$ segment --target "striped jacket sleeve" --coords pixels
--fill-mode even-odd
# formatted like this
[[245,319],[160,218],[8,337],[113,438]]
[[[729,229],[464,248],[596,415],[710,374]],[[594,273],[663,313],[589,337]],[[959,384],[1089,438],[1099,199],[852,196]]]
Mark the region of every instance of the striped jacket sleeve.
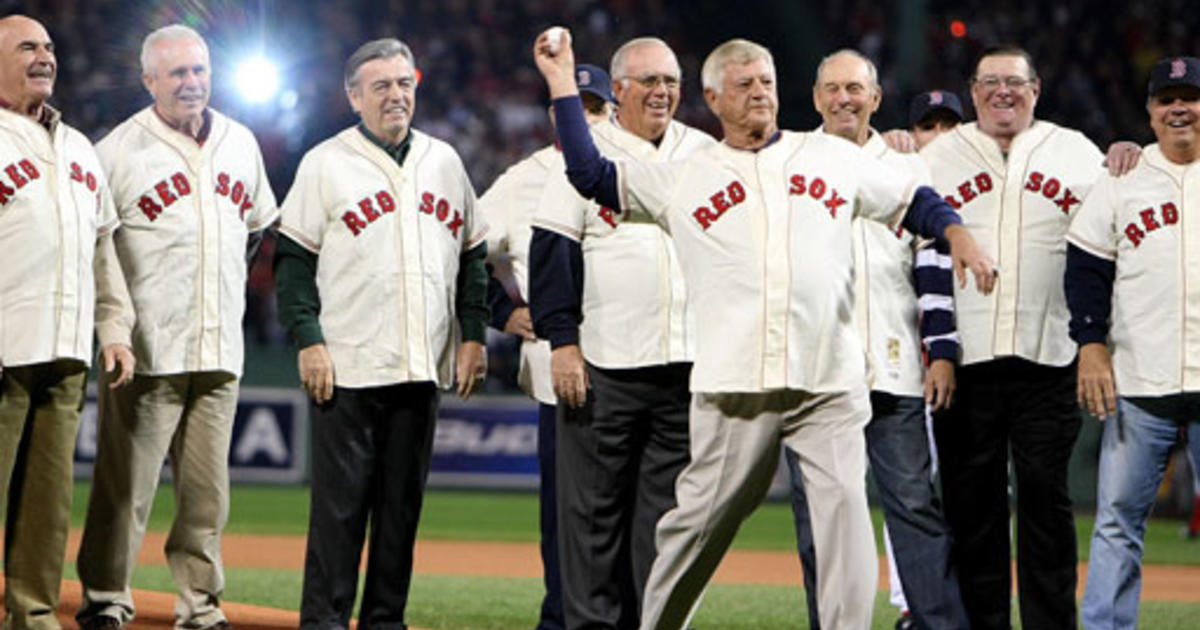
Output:
[[943,358],[957,363],[959,342],[955,320],[953,290],[953,275],[948,243],[940,238],[918,249],[913,269],[915,285],[918,297],[919,327],[923,347],[930,361]]

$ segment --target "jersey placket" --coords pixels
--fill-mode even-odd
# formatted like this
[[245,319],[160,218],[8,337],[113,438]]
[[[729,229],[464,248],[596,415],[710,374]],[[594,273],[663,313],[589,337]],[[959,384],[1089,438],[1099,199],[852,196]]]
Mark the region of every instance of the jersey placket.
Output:
[[199,311],[202,315],[198,336],[197,353],[193,369],[201,370],[218,365],[220,353],[220,337],[221,329],[220,308],[221,298],[220,294],[221,274],[220,270],[221,226],[212,170],[212,160],[209,154],[213,143],[209,141],[203,149],[199,146],[189,147],[187,158],[189,170],[195,178],[197,191],[195,205],[200,228],[199,293]]
[[1015,354],[1016,326],[1016,320],[1019,297],[1020,251],[1022,240],[1022,220],[1025,200],[1022,173],[1028,170],[1029,156],[1022,151],[1022,137],[1018,136],[1013,141],[1007,164],[996,174],[1002,182],[1002,196],[996,207],[997,263],[1000,269],[996,284],[994,307],[994,332],[992,352],[993,357],[1010,356]]
[[39,153],[47,149],[50,154],[42,156],[43,170],[47,175],[48,197],[56,200],[57,235],[60,241],[58,266],[55,343],[55,356],[75,356],[77,352],[75,334],[82,305],[81,296],[80,229],[78,213],[70,184],[65,129],[59,125],[49,143],[37,142]]
[[[394,241],[399,249],[395,254],[395,260],[402,261],[400,311],[403,315],[404,329],[400,338],[399,354],[405,381],[428,380],[437,380],[437,368],[428,364],[429,353],[426,329],[426,312],[429,307],[426,303],[424,287],[424,256],[419,211],[420,201],[413,174],[418,164],[409,163],[402,169],[393,163],[392,168],[387,171],[389,183],[400,199],[410,199],[411,203],[398,205],[393,222],[398,232]],[[409,155],[410,160],[415,160],[418,147],[414,146]]]
[[758,195],[765,228],[765,243],[763,265],[764,318],[763,325],[763,388],[768,390],[787,388],[789,354],[788,333],[792,263],[790,252],[792,233],[792,209],[783,184],[784,165],[780,163],[782,159],[779,142],[754,154],[754,177],[753,188],[748,195]]

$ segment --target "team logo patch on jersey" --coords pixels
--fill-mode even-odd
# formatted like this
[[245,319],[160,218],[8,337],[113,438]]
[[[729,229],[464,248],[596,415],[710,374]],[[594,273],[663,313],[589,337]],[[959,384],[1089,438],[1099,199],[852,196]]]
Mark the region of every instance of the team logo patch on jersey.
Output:
[[30,160],[22,159],[17,162],[6,166],[3,171],[11,185],[0,178],[0,204],[7,204],[16,191],[22,189],[32,181],[40,178],[40,172]]

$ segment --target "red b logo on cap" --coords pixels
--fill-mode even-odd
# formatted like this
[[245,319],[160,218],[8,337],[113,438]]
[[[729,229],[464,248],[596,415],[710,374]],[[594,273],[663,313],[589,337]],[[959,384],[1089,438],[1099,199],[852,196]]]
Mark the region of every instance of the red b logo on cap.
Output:
[[578,73],[578,83],[581,85],[590,85],[591,81],[590,73],[586,70],[580,70]]
[[933,91],[930,93],[930,97],[929,101],[930,105],[941,105],[943,102],[943,97],[941,91]]
[[1172,59],[1169,77],[1171,79],[1178,79],[1184,77],[1187,71],[1187,66],[1185,60],[1178,58],[1173,60]]

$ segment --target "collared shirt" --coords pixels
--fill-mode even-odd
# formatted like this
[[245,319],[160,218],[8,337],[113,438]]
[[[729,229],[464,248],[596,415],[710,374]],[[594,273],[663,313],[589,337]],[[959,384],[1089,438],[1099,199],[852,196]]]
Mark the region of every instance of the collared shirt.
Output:
[[243,368],[242,320],[245,308],[246,265],[245,256],[248,235],[268,227],[279,215],[255,137],[248,129],[216,111],[210,110],[211,130],[205,143],[167,125],[151,105],[120,124],[96,146],[110,183],[123,225],[115,240],[137,316],[132,336],[138,373],[156,375],[217,370],[240,376]]
[[1066,240],[1094,256],[1115,262],[1108,340],[1118,394],[1125,396],[1157,396],[1200,391],[1200,254],[1200,163],[1177,164],[1167,159],[1157,144],[1146,147],[1136,168],[1118,179],[1106,174],[1100,177],[1090,195],[1072,221]]
[[921,151],[932,172],[935,187],[960,213],[966,226],[981,248],[994,259],[999,273],[995,291],[987,296],[955,284],[956,314],[962,349],[962,363],[966,365],[1014,355],[1044,365],[1065,366],[1075,358],[1076,348],[1068,335],[1068,312],[1062,284],[1066,255],[1066,231],[1070,220],[1102,171],[1103,154],[1081,133],[1039,120],[1014,138],[1006,157],[995,140],[980,130],[976,123],[964,124],[940,136]]

